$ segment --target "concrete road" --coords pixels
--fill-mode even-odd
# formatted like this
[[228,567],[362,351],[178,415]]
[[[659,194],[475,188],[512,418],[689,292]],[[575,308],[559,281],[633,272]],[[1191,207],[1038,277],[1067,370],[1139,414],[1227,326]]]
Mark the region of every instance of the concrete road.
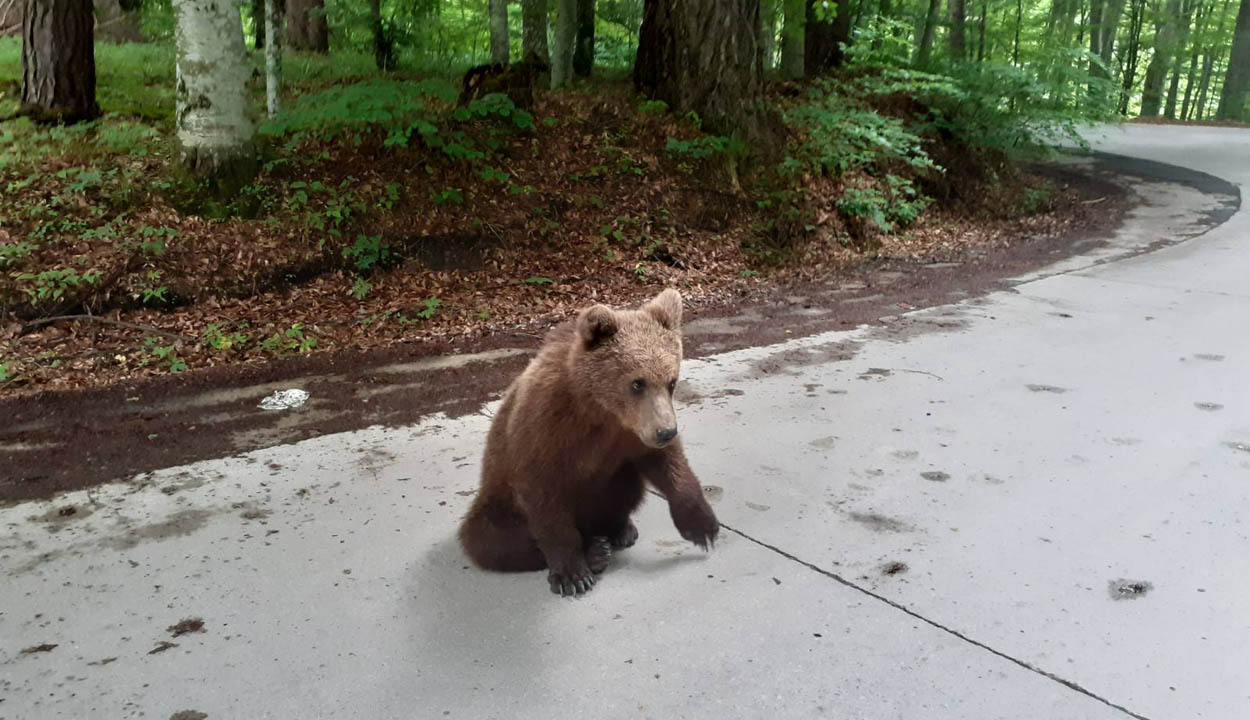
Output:
[[[0,718],[86,717],[693,718],[1241,719],[1250,717],[1250,250],[1250,215],[1244,210],[1200,238],[1116,260],[1171,235],[1169,222],[1192,211],[1162,202],[1141,210],[1135,235],[1092,256],[1071,259],[987,297],[885,320],[883,324],[688,362],[680,411],[688,452],[726,528],[709,556],[681,543],[658,499],[646,503],[638,522],[642,536],[584,600],[550,596],[542,575],[489,575],[468,569],[454,542],[454,527],[476,485],[479,456],[493,403],[476,415],[427,417],[412,426],[345,433],[166,470],[56,499],[0,508]],[[1131,126],[1096,140],[1098,149],[1202,170],[1245,187],[1250,181],[1250,131]]]

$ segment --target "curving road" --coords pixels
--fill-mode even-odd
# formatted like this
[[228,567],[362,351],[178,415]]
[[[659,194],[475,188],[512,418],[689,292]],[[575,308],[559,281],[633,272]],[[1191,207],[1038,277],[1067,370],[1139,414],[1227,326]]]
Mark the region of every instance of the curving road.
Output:
[[[721,717],[1160,719],[1250,718],[1250,218],[1245,209],[1196,238],[1141,254],[1173,238],[1172,225],[1209,201],[1196,191],[1173,188],[1137,213],[1137,227],[1102,250],[1035,273],[1005,291],[855,329],[688,362],[681,414],[688,451],[726,526],[722,543],[707,557],[680,543],[660,502],[648,502],[638,523],[643,536],[585,600],[557,600],[539,576],[489,576],[466,568],[451,535],[474,487],[489,411],[452,419],[437,414],[413,426],[338,434],[168,470],[58,500],[0,507],[0,718],[85,717],[265,717],[548,718],[559,717],[715,718]],[[1202,171],[1246,189],[1250,183],[1250,131],[1129,125],[1094,138],[1097,149]],[[202,619],[203,630],[174,636],[176,622]],[[68,501],[80,509],[70,518],[56,514]]]

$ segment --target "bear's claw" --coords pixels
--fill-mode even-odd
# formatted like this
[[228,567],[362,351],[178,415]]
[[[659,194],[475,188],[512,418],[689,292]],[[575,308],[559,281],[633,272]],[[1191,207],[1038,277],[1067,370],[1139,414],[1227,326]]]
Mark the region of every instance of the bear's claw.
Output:
[[586,551],[586,561],[591,572],[596,574],[601,573],[605,570],[612,556],[612,546],[606,537],[594,537]]
[[631,521],[627,521],[625,527],[613,538],[611,543],[613,548],[620,549],[631,547],[635,544],[639,536],[637,528]]
[[582,568],[564,573],[550,572],[548,578],[550,588],[553,593],[566,597],[583,594],[589,591],[596,584],[596,577],[584,564]]

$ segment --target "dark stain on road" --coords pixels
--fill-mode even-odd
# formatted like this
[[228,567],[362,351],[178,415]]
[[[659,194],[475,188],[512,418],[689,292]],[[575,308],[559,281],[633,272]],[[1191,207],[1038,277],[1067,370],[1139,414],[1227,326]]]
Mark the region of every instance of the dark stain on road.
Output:
[[914,528],[906,522],[877,513],[850,512],[848,517],[876,532],[892,532],[899,533],[912,531]]
[[1149,593],[1153,588],[1153,584],[1147,581],[1120,579],[1109,582],[1109,593],[1112,599],[1117,600],[1137,599]]
[[905,573],[909,568],[906,563],[898,561],[893,561],[884,565],[881,570],[882,574],[889,576],[893,576]]
[[936,482],[945,482],[950,479],[950,475],[947,473],[939,471],[928,471],[921,473],[921,477],[929,481]]
[[1027,384],[1026,388],[1032,392],[1041,393],[1045,393],[1062,394],[1068,392],[1068,389],[1057,386],[1045,384]]
[[1220,403],[1208,402],[1195,402],[1194,406],[1198,409],[1205,411],[1217,411],[1222,410],[1224,406]]

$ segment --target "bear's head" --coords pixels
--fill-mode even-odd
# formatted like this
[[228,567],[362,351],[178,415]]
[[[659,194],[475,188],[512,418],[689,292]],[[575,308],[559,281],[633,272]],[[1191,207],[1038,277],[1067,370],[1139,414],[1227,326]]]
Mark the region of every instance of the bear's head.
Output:
[[676,290],[666,289],[637,310],[617,311],[603,305],[596,305],[582,311],[577,318],[577,339],[570,351],[572,377],[580,392],[584,392],[650,448],[663,448],[677,436],[677,425],[672,396],[678,379],[682,350],[680,328],[683,301]]

